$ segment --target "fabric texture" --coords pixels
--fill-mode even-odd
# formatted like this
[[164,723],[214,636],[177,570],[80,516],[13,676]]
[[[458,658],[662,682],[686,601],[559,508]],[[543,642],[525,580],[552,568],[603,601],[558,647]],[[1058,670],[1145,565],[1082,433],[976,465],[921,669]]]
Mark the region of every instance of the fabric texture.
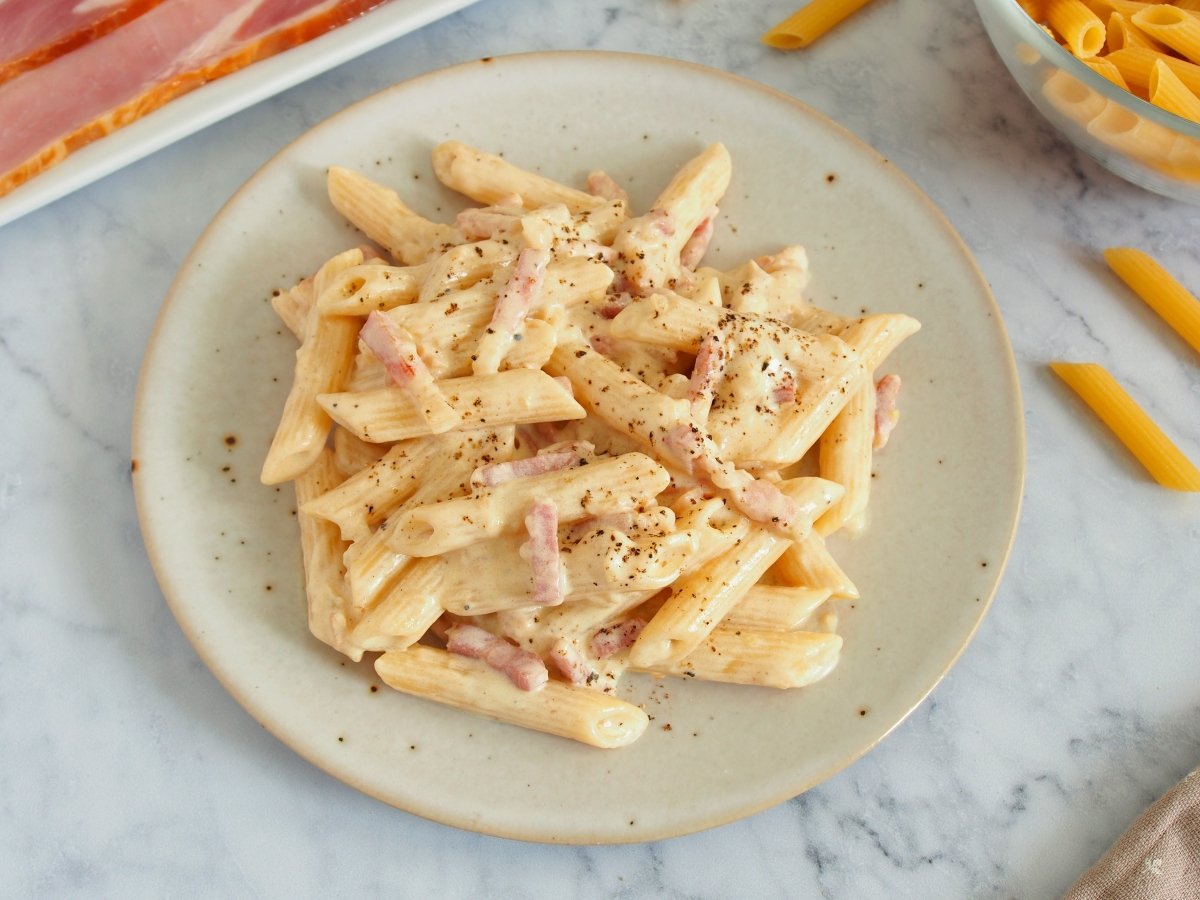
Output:
[[1200,897],[1200,767],[1191,772],[1139,817],[1107,853],[1068,890],[1063,900],[1195,900]]

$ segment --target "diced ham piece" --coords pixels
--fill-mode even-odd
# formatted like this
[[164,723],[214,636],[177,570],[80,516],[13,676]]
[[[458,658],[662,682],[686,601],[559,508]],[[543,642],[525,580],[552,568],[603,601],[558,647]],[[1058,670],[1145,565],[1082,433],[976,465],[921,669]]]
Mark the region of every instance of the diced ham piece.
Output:
[[512,274],[498,298],[490,327],[495,331],[511,335],[516,333],[535,302],[541,290],[550,254],[547,250],[525,248],[520,252]]
[[781,374],[779,384],[772,390],[771,395],[775,403],[781,406],[790,404],[795,402],[796,398],[796,391],[795,376],[790,372],[786,371]]
[[772,482],[761,479],[752,479],[734,492],[734,500],[741,512],[755,521],[787,527],[799,516],[799,508],[795,501],[788,497]]
[[886,445],[899,420],[900,415],[897,404],[901,383],[900,375],[887,374],[876,383],[875,432],[873,443],[874,449],[881,449]]
[[607,320],[614,319],[632,300],[631,296],[626,292],[622,292],[608,297],[604,305],[600,310],[601,317]]
[[534,502],[525,521],[526,528],[529,538],[528,547],[533,579],[531,603],[541,606],[554,606],[562,603],[565,595],[558,537],[558,510],[554,502],[547,499],[539,499]]
[[684,268],[694,269],[700,262],[707,251],[715,229],[715,222],[719,209],[714,206],[709,211],[696,228],[680,250],[680,263]]
[[595,673],[584,654],[575,641],[565,638],[560,638],[551,648],[549,656],[551,662],[564,677],[573,684],[581,686],[585,685],[595,678]]
[[515,460],[488,464],[475,469],[471,477],[471,484],[476,487],[491,487],[516,478],[533,476],[566,469],[576,465],[584,465],[594,454],[594,446],[587,442],[570,442],[556,448],[540,451],[536,456]]
[[534,691],[541,689],[548,680],[548,670],[540,657],[476,626],[467,624],[456,624],[447,631],[447,650],[460,655],[481,660],[506,676],[521,690]]
[[48,62],[114,30],[158,5],[163,0],[0,0],[0,83]]
[[639,618],[631,618],[620,623],[602,628],[593,635],[591,642],[592,652],[600,659],[607,659],[631,647],[647,623]]
[[692,415],[696,420],[702,422],[706,421],[713,402],[716,384],[722,379],[727,359],[726,349],[719,334],[707,333],[702,337],[689,383],[688,392]]
[[433,433],[442,433],[451,429],[461,422],[461,417],[446,400],[437,387],[432,375],[419,355],[414,340],[408,332],[393,322],[384,312],[372,311],[360,332],[360,339],[382,363],[394,383],[408,392],[422,416],[426,419]]
[[[384,0],[165,0],[124,25],[53,60],[0,84],[0,196],[84,146],[155,110],[181,94],[331,30],[375,6]],[[0,32],[7,32],[4,17],[9,0],[0,5]],[[45,6],[61,7],[59,0],[42,0]]]
[[612,201],[621,201],[628,204],[628,194],[613,178],[603,171],[593,171],[587,176],[586,187],[588,193]]

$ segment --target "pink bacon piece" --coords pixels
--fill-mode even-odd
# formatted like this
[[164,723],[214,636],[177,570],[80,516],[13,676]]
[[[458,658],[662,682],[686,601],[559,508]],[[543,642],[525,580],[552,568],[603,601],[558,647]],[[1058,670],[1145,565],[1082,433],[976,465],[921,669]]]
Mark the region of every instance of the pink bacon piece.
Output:
[[586,182],[587,193],[612,201],[620,201],[628,204],[629,199],[626,191],[610,176],[605,172],[597,170],[588,174]]
[[901,383],[900,375],[887,374],[876,383],[876,398],[873,449],[880,449],[885,446],[898,422],[900,415],[897,404]]
[[532,652],[523,649],[474,625],[456,624],[447,631],[447,649],[451,652],[467,657],[481,660],[506,676],[520,689],[526,691],[538,691],[548,682],[548,671],[542,659]]
[[626,307],[631,303],[632,299],[631,295],[625,291],[606,298],[605,305],[600,308],[599,313],[601,317],[607,320],[614,319]]
[[734,491],[734,499],[740,510],[748,517],[756,521],[787,527],[799,516],[799,508],[795,501],[785,495],[774,483],[761,479],[753,479]]
[[526,248],[519,253],[513,272],[498,298],[490,327],[494,331],[509,334],[515,334],[535,303],[544,282],[545,271],[550,259],[550,252],[544,249]]
[[551,648],[549,657],[551,662],[564,677],[573,684],[583,686],[595,680],[596,674],[575,641],[565,638],[560,638]]
[[644,620],[637,618],[631,618],[619,623],[602,628],[593,635],[591,642],[592,652],[600,659],[607,659],[631,647],[646,625]]
[[488,209],[471,208],[462,211],[456,217],[455,225],[467,241],[476,241],[490,238],[508,236],[521,222],[515,214]]
[[719,335],[715,333],[707,333],[702,337],[687,391],[693,417],[702,422],[706,421],[713,402],[716,384],[723,376],[727,358],[726,350]]
[[406,331],[398,326],[386,315],[378,311],[372,311],[360,332],[360,338],[382,363],[394,383],[402,388],[423,375],[432,378],[422,359],[418,355],[414,341]]
[[696,228],[680,250],[680,263],[684,268],[695,269],[707,251],[714,233],[716,217],[719,211],[714,205],[709,211]]
[[553,606],[561,604],[565,598],[558,538],[558,509],[552,500],[540,499],[534,502],[524,523],[529,537],[529,556],[533,579],[531,603],[541,606]]
[[569,442],[559,447],[541,451],[534,456],[516,460],[488,464],[475,469],[471,478],[472,485],[476,487],[491,487],[518,478],[539,475],[554,471],[564,470],[573,466],[586,464],[594,452],[594,448],[589,442]]
[[676,232],[675,220],[668,209],[656,208],[651,210],[644,216],[644,220],[650,225],[652,230],[658,232],[661,236],[668,237],[674,236]]
[[796,387],[794,375],[790,372],[785,372],[781,375],[780,382],[772,391],[771,396],[775,403],[781,406],[794,403],[796,399]]

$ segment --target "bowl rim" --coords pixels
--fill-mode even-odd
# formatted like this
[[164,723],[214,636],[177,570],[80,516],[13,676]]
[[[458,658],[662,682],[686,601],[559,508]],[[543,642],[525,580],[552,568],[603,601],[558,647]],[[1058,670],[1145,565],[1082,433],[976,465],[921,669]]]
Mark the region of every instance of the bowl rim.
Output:
[[[1103,77],[1060,44],[1039,25],[1016,0],[976,0],[976,5],[993,7],[1002,15],[1009,15],[1019,21],[1015,27],[1023,30],[1028,39],[1044,58],[1053,63],[1055,54],[1069,62],[1057,66],[1068,71],[1086,86],[1096,91],[1106,98],[1128,107],[1130,111],[1183,136],[1200,141],[1200,124],[1155,105]],[[989,38],[995,43],[989,32]]]

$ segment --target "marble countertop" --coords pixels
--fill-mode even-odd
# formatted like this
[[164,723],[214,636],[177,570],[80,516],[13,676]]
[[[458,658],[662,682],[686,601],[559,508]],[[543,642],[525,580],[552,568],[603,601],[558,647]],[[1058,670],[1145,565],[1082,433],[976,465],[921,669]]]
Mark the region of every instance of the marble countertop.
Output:
[[[1097,256],[1105,245],[1135,245],[1150,251],[1194,288],[1200,285],[1200,211],[1141,191],[1110,175],[1059,138],[1022,96],[993,52],[969,0],[882,0],[803,55],[777,53],[759,44],[759,33],[790,11],[790,2],[611,0],[607,4],[487,0],[228,119],[0,230],[0,410],[6,427],[0,446],[0,864],[6,896],[769,897],[1050,897],[1061,893],[1148,804],[1200,761],[1200,499],[1159,489],[1046,371],[1048,359],[1101,361],[1137,395],[1194,460],[1200,460],[1200,364],[1186,345],[1116,284]],[[190,246],[227,197],[276,150],[336,110],[395,82],[444,65],[490,55],[565,47],[633,50],[699,61],[755,79],[804,100],[870,142],[926,191],[966,239],[993,288],[1012,338],[1024,392],[1029,463],[1021,525],[1005,580],[974,642],[932,696],[867,757],[798,798],[736,823],[657,844],[588,848],[538,846],[469,834],[396,811],[324,775],[270,736],[208,675],[166,609],[142,547],[130,486],[130,427],[137,370],[159,303]]]

